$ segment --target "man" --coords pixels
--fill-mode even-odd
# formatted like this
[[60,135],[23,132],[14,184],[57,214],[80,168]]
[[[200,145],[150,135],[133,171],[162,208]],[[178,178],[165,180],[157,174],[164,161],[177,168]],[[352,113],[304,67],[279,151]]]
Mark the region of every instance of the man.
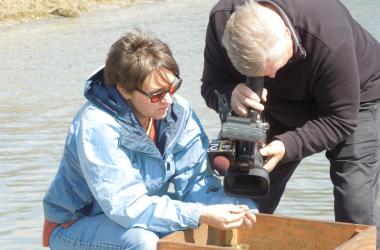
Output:
[[[271,186],[270,196],[259,202],[259,211],[267,213],[274,213],[284,191],[287,182],[302,159],[315,153],[326,150],[326,156],[330,162],[330,175],[334,188],[335,201],[334,206],[336,221],[377,225],[379,246],[380,209],[379,204],[379,184],[380,154],[379,150],[380,120],[380,44],[363,28],[353,19],[347,9],[338,0],[322,0],[318,1],[296,0],[251,1],[243,0],[220,0],[211,11],[206,38],[204,70],[202,80],[202,94],[208,106],[217,110],[217,98],[214,94],[214,89],[226,95],[232,109],[240,116],[246,116],[248,107],[265,111],[265,116],[270,125],[268,144],[259,151],[266,159],[265,168],[270,172]],[[265,90],[260,98],[245,85],[246,77],[265,76]]]

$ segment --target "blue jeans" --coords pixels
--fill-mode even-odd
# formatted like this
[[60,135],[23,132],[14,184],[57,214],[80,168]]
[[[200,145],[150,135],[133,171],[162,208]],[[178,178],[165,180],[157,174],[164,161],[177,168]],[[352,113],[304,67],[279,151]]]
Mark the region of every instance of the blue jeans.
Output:
[[99,214],[94,216],[85,217],[77,221],[68,228],[64,228],[61,226],[56,227],[52,232],[49,243],[50,248],[56,250],[72,250],[76,249],[80,250],[89,249],[103,250],[108,249],[117,250],[121,249],[146,250],[156,250],[157,241],[163,236],[158,233],[152,232],[142,228],[136,228],[126,229],[108,218],[105,214]]

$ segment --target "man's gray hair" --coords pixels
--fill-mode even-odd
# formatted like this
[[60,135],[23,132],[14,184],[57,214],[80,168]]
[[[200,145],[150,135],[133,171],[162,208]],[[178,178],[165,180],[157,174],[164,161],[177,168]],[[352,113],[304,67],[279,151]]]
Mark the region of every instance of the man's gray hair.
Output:
[[279,43],[279,34],[273,26],[272,21],[267,15],[267,11],[265,7],[251,0],[238,8],[231,16],[226,26],[222,40],[224,46],[231,61],[236,69],[242,74],[248,76],[256,76],[263,75],[268,61],[274,62],[279,58],[284,48]]

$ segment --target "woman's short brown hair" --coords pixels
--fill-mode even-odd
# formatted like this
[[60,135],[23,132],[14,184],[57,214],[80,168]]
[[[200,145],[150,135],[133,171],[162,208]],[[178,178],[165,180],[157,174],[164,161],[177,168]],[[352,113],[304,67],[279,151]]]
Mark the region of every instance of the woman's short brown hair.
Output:
[[104,74],[106,84],[111,85],[120,85],[128,91],[132,91],[136,89],[141,89],[142,85],[150,73],[155,71],[159,72],[163,69],[168,70],[178,77],[179,75],[179,68],[173,57],[168,45],[156,38],[152,37],[146,33],[144,33],[137,31],[139,32],[130,32],[124,35],[114,43],[111,47],[106,60]]

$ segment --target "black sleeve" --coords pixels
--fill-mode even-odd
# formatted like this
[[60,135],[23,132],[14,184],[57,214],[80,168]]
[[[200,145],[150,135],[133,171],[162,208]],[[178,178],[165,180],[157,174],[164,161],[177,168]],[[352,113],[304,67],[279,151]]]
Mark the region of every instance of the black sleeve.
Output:
[[313,95],[318,108],[318,116],[314,119],[308,121],[302,126],[292,131],[290,131],[275,137],[284,143],[286,151],[282,162],[300,160],[316,152],[320,152],[326,149],[330,150],[353,133],[357,123],[360,100],[360,82],[358,68],[355,57],[355,49],[353,41],[349,39],[345,39],[340,46],[329,53],[322,64],[319,73],[318,80],[314,86]]
[[239,73],[234,68],[228,58],[225,50],[222,45],[222,38],[226,24],[232,11],[219,11],[210,15],[206,36],[204,55],[204,64],[202,80],[201,93],[206,102],[209,107],[217,111],[217,98],[213,91],[216,90],[227,97],[228,103],[230,103],[232,91],[237,84],[244,81],[245,78]]

